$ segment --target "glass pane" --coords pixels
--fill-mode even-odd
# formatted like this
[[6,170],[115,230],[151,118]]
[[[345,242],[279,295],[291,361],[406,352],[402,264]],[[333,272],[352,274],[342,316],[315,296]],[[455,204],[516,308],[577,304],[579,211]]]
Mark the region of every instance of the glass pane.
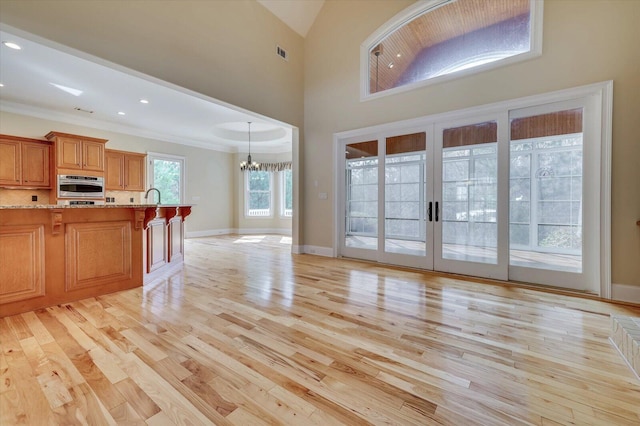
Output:
[[426,204],[425,200],[426,180],[426,133],[418,133],[387,138],[386,142],[385,177],[385,251],[389,252],[421,256],[426,256]]
[[293,192],[292,181],[292,170],[284,170],[284,201],[285,215],[290,216],[293,206],[293,201],[292,196]]
[[457,133],[456,144],[461,145],[443,148],[443,178],[442,189],[443,193],[440,216],[442,221],[442,258],[493,264],[497,264],[497,142],[487,142],[473,145],[472,141],[487,140],[487,128],[494,129],[495,121],[479,125],[465,126],[463,131]]
[[511,142],[510,176],[510,265],[574,272],[582,272],[582,173],[583,163],[582,133],[574,133],[582,127],[582,109],[576,109],[512,120],[511,129],[512,136],[520,139]]
[[[163,204],[181,204],[181,161],[177,160],[155,159],[153,161],[153,175],[154,181],[152,186],[158,189],[161,194],[161,200]],[[153,190],[150,194],[156,195]]]
[[488,1],[466,0],[459,0],[441,3],[440,7],[431,7],[410,21],[403,23],[369,51],[369,93],[374,93],[461,71],[504,59],[530,51],[530,0]]
[[377,236],[378,218],[378,176],[377,141],[366,141],[347,145],[346,149],[345,192],[346,196],[345,241],[345,246],[364,249],[377,250],[378,242]]

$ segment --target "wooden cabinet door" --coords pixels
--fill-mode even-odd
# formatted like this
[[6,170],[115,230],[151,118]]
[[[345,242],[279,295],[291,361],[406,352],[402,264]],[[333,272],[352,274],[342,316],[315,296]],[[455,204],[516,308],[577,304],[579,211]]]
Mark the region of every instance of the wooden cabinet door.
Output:
[[20,141],[0,140],[0,185],[16,186],[21,184],[21,156]]
[[57,161],[57,165],[59,168],[72,169],[82,169],[82,141],[78,139],[63,137],[56,138]]
[[82,140],[82,153],[83,163],[82,168],[85,170],[104,171],[104,143],[98,142]]
[[44,225],[9,225],[0,227],[0,277],[0,304],[23,300],[45,295],[45,244]]
[[147,230],[147,274],[165,265],[168,261],[167,238],[167,227],[164,218],[149,222]]
[[49,161],[50,151],[49,145],[24,142],[22,144],[22,182],[24,186],[39,187],[43,187],[47,188],[51,187],[50,182],[50,165]]
[[178,216],[174,216],[168,223],[169,233],[169,262],[181,261],[183,258],[184,229],[183,224],[182,217]]
[[125,166],[125,189],[128,191],[144,191],[145,173],[145,161],[146,157],[143,155],[128,154],[124,156]]
[[123,153],[106,150],[105,153],[105,184],[106,190],[124,190],[125,186],[125,157]]

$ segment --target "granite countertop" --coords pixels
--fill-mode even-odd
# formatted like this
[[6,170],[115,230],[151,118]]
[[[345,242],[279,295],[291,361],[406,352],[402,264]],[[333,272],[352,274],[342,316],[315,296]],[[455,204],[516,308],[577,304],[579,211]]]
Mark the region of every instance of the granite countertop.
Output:
[[163,208],[190,207],[194,206],[191,204],[116,204],[108,203],[110,204],[98,205],[59,205],[55,204],[25,205],[0,205],[0,209],[79,209],[89,209],[112,208],[148,208],[146,207]]
[[[0,209],[72,209],[83,208],[85,209],[90,208],[94,209],[101,208],[134,208],[155,207],[159,206],[155,204],[115,204],[93,205],[67,205],[45,204],[40,205],[22,205],[0,206]],[[168,206],[171,207],[176,207],[174,206]]]

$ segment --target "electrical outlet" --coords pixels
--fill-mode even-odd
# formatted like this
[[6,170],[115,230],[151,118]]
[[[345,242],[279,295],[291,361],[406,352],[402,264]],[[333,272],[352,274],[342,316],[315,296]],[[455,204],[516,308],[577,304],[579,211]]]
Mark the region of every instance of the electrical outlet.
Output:
[[132,196],[130,199],[131,204],[132,203],[134,202],[134,198]]
[[36,195],[32,195],[31,197],[31,201],[38,201],[38,196]]

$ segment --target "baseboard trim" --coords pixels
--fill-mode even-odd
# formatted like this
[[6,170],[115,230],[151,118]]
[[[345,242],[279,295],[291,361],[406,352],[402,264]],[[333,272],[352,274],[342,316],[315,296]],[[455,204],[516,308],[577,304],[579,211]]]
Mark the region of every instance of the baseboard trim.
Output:
[[245,235],[249,234],[253,235],[260,234],[270,234],[287,235],[291,236],[292,232],[291,228],[242,228],[240,229],[236,229],[234,230],[236,234]]
[[292,254],[303,254],[304,252],[304,246],[296,245],[292,245]]
[[333,249],[329,247],[325,247],[308,245],[304,245],[303,252],[307,254],[311,254],[320,256],[329,257],[335,257],[333,251]]
[[292,236],[292,232],[291,229],[283,228],[284,229],[276,228],[245,228],[241,229],[233,228],[228,229],[216,229],[199,231],[185,232],[185,238],[193,238],[213,236],[235,234],[243,235],[254,234],[275,234]]
[[632,285],[612,283],[612,287],[611,298],[615,300],[640,304],[640,286],[636,286]]
[[185,238],[193,238],[213,236],[220,235],[226,235],[235,233],[233,229],[213,229],[211,230],[198,231],[186,232],[185,234]]

